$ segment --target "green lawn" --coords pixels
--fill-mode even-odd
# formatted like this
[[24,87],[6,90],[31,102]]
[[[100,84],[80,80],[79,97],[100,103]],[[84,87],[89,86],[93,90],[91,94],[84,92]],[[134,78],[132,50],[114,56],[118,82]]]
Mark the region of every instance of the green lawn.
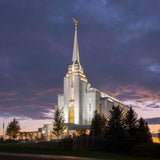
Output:
[[75,156],[80,157],[84,157],[99,158],[111,160],[157,160],[159,159],[145,158],[137,157],[121,155],[108,153],[104,152],[85,151],[81,151],[63,150],[55,150],[51,144],[0,144],[0,152],[7,152],[22,153],[26,153],[41,154],[58,155]]

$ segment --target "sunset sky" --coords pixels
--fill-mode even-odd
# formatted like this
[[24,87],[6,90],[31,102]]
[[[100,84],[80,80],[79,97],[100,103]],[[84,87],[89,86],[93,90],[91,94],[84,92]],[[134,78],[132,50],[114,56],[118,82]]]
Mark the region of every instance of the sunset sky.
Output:
[[23,130],[36,130],[45,123],[51,123],[53,120],[54,107],[57,103],[57,94],[63,93],[63,78],[72,59],[72,54],[74,34],[74,24],[71,18],[75,18],[79,21],[78,26],[78,35],[80,55],[80,60],[87,78],[92,86],[116,98],[129,105],[132,105],[139,115],[145,118],[149,118],[160,117],[160,1],[158,0],[99,0],[0,0],[0,121],[0,131],[4,120],[6,124],[15,117],[19,119]]

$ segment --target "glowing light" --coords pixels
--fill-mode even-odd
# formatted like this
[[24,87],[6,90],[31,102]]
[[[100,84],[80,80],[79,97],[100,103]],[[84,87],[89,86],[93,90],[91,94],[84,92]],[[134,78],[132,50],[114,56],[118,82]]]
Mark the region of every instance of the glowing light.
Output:
[[152,137],[153,142],[156,143],[160,143],[160,140],[156,137]]
[[74,105],[73,103],[70,107],[69,112],[69,123],[74,123]]

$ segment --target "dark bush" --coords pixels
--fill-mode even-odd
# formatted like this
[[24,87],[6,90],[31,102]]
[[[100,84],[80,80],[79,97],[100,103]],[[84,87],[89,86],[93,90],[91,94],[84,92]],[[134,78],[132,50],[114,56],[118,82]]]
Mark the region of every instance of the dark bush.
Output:
[[141,144],[137,145],[134,147],[133,148],[131,152],[131,154],[138,156],[148,157],[159,158],[160,158],[160,144],[156,143],[147,143],[145,144]]
[[13,139],[9,139],[5,140],[5,143],[17,143],[17,141]]
[[106,151],[110,152],[121,153],[129,153],[131,148],[131,141],[130,137],[126,136],[117,136],[113,135],[113,136],[111,135],[109,135],[105,137],[105,141],[104,144],[105,142]]
[[2,137],[0,137],[0,143],[4,143],[4,138]]

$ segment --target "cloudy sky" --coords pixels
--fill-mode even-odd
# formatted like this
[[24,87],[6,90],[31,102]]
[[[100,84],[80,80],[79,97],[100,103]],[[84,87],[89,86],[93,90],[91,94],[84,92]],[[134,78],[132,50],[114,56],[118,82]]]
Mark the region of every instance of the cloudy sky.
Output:
[[35,124],[30,129],[36,129],[44,123],[51,123],[54,110],[54,105],[57,104],[57,94],[63,92],[63,78],[67,70],[72,58],[72,54],[74,31],[73,17],[79,21],[78,26],[78,33],[80,56],[80,60],[88,79],[92,86],[105,92],[108,94],[117,98],[129,105],[132,105],[139,115],[147,118],[160,117],[160,0],[136,0],[132,1],[128,0],[51,0],[0,0],[0,116],[1,122],[9,120],[15,117],[19,118],[22,124],[22,128],[26,129],[29,121]]

